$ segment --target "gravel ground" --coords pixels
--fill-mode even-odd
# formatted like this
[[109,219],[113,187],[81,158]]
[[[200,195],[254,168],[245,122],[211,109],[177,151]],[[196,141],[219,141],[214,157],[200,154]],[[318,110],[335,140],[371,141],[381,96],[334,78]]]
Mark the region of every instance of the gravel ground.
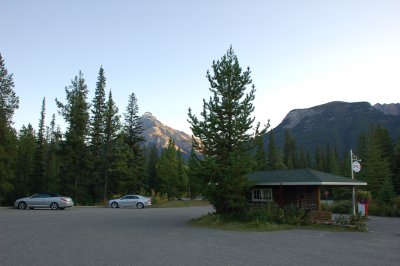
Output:
[[292,230],[269,232],[235,232],[192,227],[186,224],[186,220],[197,217],[213,210],[209,207],[123,209],[100,208],[74,208],[63,211],[0,209],[0,265],[110,265],[365,265],[399,265],[400,257],[400,218],[371,217],[367,223],[370,231],[366,233],[354,232],[332,232],[312,230]]

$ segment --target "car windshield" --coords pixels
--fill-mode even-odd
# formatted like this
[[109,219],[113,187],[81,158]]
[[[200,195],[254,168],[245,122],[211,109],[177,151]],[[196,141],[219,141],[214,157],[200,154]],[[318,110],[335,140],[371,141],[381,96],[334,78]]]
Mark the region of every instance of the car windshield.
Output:
[[35,194],[29,197],[32,198],[41,198],[56,197],[61,197],[61,195],[56,193],[39,193]]
[[39,193],[37,194],[36,194],[30,197],[33,198],[45,198],[49,197],[49,194]]

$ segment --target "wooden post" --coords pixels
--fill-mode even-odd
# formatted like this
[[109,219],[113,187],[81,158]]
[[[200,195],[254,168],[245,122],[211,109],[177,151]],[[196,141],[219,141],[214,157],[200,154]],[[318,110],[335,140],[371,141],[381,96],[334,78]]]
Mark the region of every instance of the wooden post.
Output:
[[319,185],[317,188],[318,205],[318,210],[321,211],[321,207],[320,194],[321,188]]

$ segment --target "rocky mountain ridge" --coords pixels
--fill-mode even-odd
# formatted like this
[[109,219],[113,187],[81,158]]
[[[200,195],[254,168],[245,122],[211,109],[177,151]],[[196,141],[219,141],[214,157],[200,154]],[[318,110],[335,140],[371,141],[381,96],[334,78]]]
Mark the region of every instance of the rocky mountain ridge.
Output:
[[[302,146],[307,150],[313,152],[317,145],[323,146],[328,143],[337,148],[338,152],[343,152],[351,148],[356,148],[357,141],[361,133],[366,133],[371,125],[378,125],[387,128],[393,139],[397,139],[400,135],[400,103],[392,104],[378,104],[372,105],[367,102],[345,102],[335,101],[308,108],[291,110],[277,127],[273,129],[277,146],[282,146],[284,142],[285,129],[289,129],[296,140],[297,145]],[[144,145],[150,147],[155,144],[160,154],[162,149],[167,147],[170,137],[174,140],[176,148],[181,150],[182,154],[185,158],[189,157],[192,146],[192,137],[186,133],[172,128],[158,120],[152,113],[146,111],[140,119],[143,129],[143,135],[145,139]],[[266,134],[264,139],[266,148],[268,145],[268,134]]]
[[188,157],[190,154],[192,146],[192,137],[186,133],[172,128],[164,124],[160,121],[150,112],[146,112],[141,116],[139,121],[142,125],[143,131],[143,135],[145,139],[144,146],[151,147],[155,145],[160,154],[163,148],[167,148],[170,138],[174,140],[175,145],[176,149],[181,151],[184,157]]
[[[298,146],[303,146],[307,151],[314,152],[317,145],[324,146],[328,143],[334,147],[341,153],[352,148],[356,148],[358,139],[361,133],[367,133],[371,125],[379,125],[387,129],[392,138],[395,139],[400,136],[400,115],[395,115],[395,107],[400,104],[384,105],[381,109],[379,105],[372,106],[369,102],[352,102],[354,103],[336,101],[304,109],[296,109],[289,112],[288,114],[277,127],[273,129],[276,141],[279,146],[283,146],[285,133],[288,128],[294,137]],[[268,144],[268,133],[265,138],[265,144]]]
[[373,106],[373,107],[387,115],[400,115],[400,103],[382,104],[378,103]]

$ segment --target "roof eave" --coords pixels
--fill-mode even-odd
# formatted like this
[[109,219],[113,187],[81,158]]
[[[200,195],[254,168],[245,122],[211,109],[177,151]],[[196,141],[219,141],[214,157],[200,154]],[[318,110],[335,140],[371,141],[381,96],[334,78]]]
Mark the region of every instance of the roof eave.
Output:
[[327,186],[365,186],[368,184],[365,182],[261,182],[259,183],[254,184],[256,185],[260,185],[279,186],[310,186],[314,185]]

